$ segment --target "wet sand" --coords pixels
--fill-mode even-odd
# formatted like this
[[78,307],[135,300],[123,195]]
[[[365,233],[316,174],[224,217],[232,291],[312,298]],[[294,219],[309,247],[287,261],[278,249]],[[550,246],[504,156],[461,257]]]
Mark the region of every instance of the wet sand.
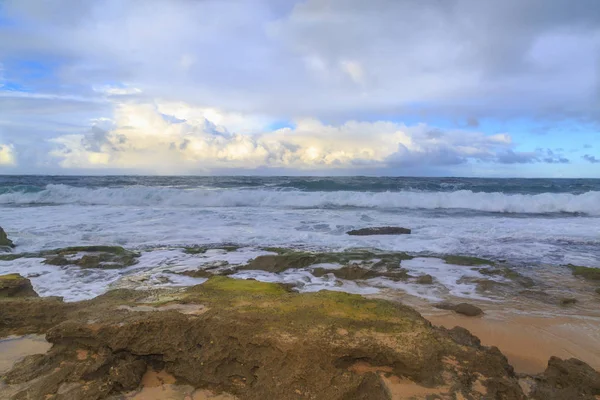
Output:
[[40,354],[44,353],[51,347],[50,343],[46,342],[43,335],[25,335],[27,336],[11,337],[0,340],[0,376],[11,369],[14,364],[29,355],[36,354]]
[[176,384],[176,378],[165,371],[160,371],[148,370],[143,376],[140,390],[123,396],[117,397],[113,400],[121,399],[142,400],[234,400],[237,398],[226,393],[220,394],[216,394],[208,390],[198,389],[188,385],[180,385]]
[[497,346],[508,359],[517,372],[530,373],[539,373],[545,370],[548,360],[552,356],[563,358],[577,358],[587,363],[598,371],[600,367],[600,319],[593,317],[575,316],[571,317],[565,316],[544,317],[536,316],[489,316],[485,315],[479,318],[466,317],[450,313],[423,315],[434,324],[450,328],[461,326],[467,329],[481,340],[483,345],[492,346]]

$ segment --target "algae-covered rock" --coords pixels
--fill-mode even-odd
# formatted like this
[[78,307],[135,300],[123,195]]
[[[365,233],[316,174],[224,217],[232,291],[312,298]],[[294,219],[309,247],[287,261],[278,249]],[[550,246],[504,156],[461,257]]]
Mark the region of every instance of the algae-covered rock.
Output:
[[509,279],[515,282],[521,286],[527,288],[531,288],[536,284],[532,278],[524,276],[518,272],[505,266],[496,266],[498,267],[484,268],[477,269],[478,272],[484,275],[493,276],[501,276],[505,278]]
[[6,233],[3,229],[4,228],[0,227],[0,248],[4,247],[5,248],[11,248],[15,247],[13,243],[8,237]]
[[433,284],[433,278],[431,275],[427,274],[425,275],[420,276],[416,279],[416,283],[421,284],[426,284],[428,285]]
[[443,260],[448,264],[467,266],[496,265],[493,261],[476,257],[455,255],[443,256]]
[[464,315],[472,317],[474,316],[478,316],[483,314],[483,310],[480,308],[471,304],[465,303],[460,303],[454,307],[454,312]]
[[358,236],[379,235],[392,235],[407,234],[411,234],[411,229],[400,227],[384,226],[386,227],[375,227],[365,228],[353,230],[347,232],[348,235]]
[[[323,269],[319,267],[312,270],[321,276],[329,272],[343,279],[368,279],[373,277],[382,276],[396,280],[407,278],[406,271],[399,268],[400,262],[414,257],[402,252],[392,253],[376,252],[364,250],[350,250],[342,252],[318,253],[279,249],[272,249],[280,252],[276,255],[266,255],[257,257],[246,265],[238,268],[240,270],[263,270],[268,272],[279,273],[288,269],[305,268],[322,263],[332,263],[346,266],[336,271]],[[365,271],[358,270],[363,267]]]
[[584,362],[573,358],[565,360],[555,357],[551,357],[546,370],[541,376],[537,377],[537,383],[531,394],[531,399],[542,400],[562,400],[571,399],[596,400],[600,394],[600,374]]
[[92,268],[113,269],[124,268],[136,264],[140,254],[125,249],[119,246],[78,246],[40,252],[36,257],[45,257],[44,263],[50,265],[62,266],[71,265],[78,266],[81,268]]
[[45,333],[50,328],[65,320],[69,311],[77,307],[72,303],[64,303],[61,298],[51,297],[40,298],[31,296],[32,297],[0,298],[0,338],[12,335],[18,335],[34,333],[39,334]]
[[38,295],[33,288],[29,279],[25,278],[19,274],[9,274],[0,276],[0,298],[11,297],[38,297]]
[[317,262],[317,257],[309,253],[296,252],[292,253],[279,255],[266,255],[257,257],[249,262],[248,264],[238,268],[241,270],[260,270],[277,273],[293,268],[304,268],[314,264]]
[[454,304],[446,302],[439,303],[435,304],[434,303],[434,307],[439,309],[450,310],[463,315],[472,317],[477,316],[484,314],[482,309],[476,306],[466,303]]
[[600,288],[596,288],[595,291],[596,293],[600,295]]
[[[391,393],[404,383],[431,393],[431,398],[524,399],[516,377],[505,357],[496,349],[481,346],[475,339],[433,326],[412,309],[397,303],[338,292],[292,293],[280,285],[212,276],[205,284],[192,287],[184,291],[157,291],[152,295],[131,289],[110,292],[91,301],[78,303],[65,320],[47,331],[47,340],[54,345],[49,354],[27,357],[5,376],[6,383],[22,385],[16,399],[73,398],[105,399],[136,387],[145,369],[163,370],[179,381],[200,388],[228,392],[240,399],[389,399]],[[68,392],[71,397],[60,397]]]
[[565,297],[560,299],[560,305],[564,306],[573,305],[577,303],[578,301],[577,299],[568,297]]
[[581,277],[587,280],[591,280],[596,281],[600,280],[600,268],[587,267],[583,266],[578,266],[570,264],[568,266],[571,270],[573,275]]
[[63,266],[71,264],[72,262],[70,261],[65,257],[61,255],[55,255],[57,256],[52,256],[47,258],[44,262],[45,264],[59,266]]

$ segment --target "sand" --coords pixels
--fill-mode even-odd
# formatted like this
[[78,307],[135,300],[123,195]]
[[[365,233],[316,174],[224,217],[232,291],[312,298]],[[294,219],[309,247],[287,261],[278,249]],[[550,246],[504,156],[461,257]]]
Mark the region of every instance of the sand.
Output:
[[45,341],[44,336],[40,335],[25,335],[27,336],[10,337],[0,340],[0,376],[8,371],[9,371],[14,364],[28,355],[45,353],[49,349],[51,345]]
[[600,371],[600,319],[595,317],[575,316],[570,317],[566,316],[526,316],[512,315],[490,316],[486,315],[481,318],[465,317],[451,313],[423,315],[434,324],[450,328],[457,326],[461,326],[467,329],[481,340],[482,344],[490,346],[497,346],[508,359],[517,372],[529,373],[533,374],[542,372],[546,367],[548,359],[552,356],[563,358],[577,358],[587,363],[595,369]]

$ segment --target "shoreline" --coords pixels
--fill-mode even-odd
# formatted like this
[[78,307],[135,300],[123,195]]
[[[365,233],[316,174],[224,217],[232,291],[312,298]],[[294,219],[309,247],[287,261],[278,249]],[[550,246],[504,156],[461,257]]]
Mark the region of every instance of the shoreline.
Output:
[[[556,371],[572,371],[569,376],[593,376],[600,367],[600,318],[594,284],[564,270],[548,275],[545,270],[533,279],[504,264],[467,256],[418,257],[407,254],[360,250],[332,253],[315,253],[286,249],[249,250],[231,246],[221,249],[190,248],[182,252],[180,269],[170,264],[153,271],[157,275],[132,275],[142,254],[116,246],[78,246],[48,251],[37,257],[50,269],[72,269],[85,274],[108,271],[129,285],[117,286],[87,301],[65,302],[57,297],[39,297],[29,280],[16,273],[1,276],[0,335],[46,334],[47,343],[38,336],[11,337],[0,341],[0,376],[0,392],[45,396],[60,391],[71,391],[85,397],[91,389],[100,400],[145,399],[217,400],[255,399],[255,393],[287,399],[322,396],[320,384],[331,399],[363,399],[361,393],[380,393],[372,399],[390,400],[438,396],[443,399],[467,395],[479,400],[505,389],[512,393],[507,399],[557,400],[595,390],[593,380],[583,385],[553,381]],[[428,296],[441,297],[455,311],[441,310]],[[467,316],[460,315],[453,304],[468,302]],[[13,361],[30,353],[41,354],[18,364]],[[238,257],[240,264],[218,261],[221,257]],[[380,287],[377,292],[365,292],[366,284]],[[446,289],[454,281],[459,291]],[[309,290],[317,280],[319,290]],[[344,293],[349,288],[362,294]],[[575,299],[563,297],[575,292]],[[244,262],[248,253],[255,257]],[[341,386],[329,387],[334,380]],[[264,376],[255,371],[270,371]],[[345,390],[354,394],[343,397]]]

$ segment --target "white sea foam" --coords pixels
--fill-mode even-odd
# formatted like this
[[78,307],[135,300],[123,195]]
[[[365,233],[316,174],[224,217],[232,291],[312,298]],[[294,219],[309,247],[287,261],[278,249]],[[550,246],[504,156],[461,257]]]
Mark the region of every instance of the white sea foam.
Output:
[[47,185],[46,189],[33,193],[13,192],[0,195],[0,204],[67,204],[90,205],[137,206],[201,207],[205,208],[226,207],[256,207],[333,208],[338,207],[426,209],[462,209],[486,212],[543,214],[550,213],[578,213],[592,215],[600,215],[600,192],[592,191],[581,194],[561,193],[544,193],[535,195],[473,192],[469,190],[462,190],[450,192],[424,192],[412,191],[390,192],[305,192],[293,190],[268,190],[210,189],[204,188],[188,189],[136,186],[121,188],[84,188],[61,185]]

